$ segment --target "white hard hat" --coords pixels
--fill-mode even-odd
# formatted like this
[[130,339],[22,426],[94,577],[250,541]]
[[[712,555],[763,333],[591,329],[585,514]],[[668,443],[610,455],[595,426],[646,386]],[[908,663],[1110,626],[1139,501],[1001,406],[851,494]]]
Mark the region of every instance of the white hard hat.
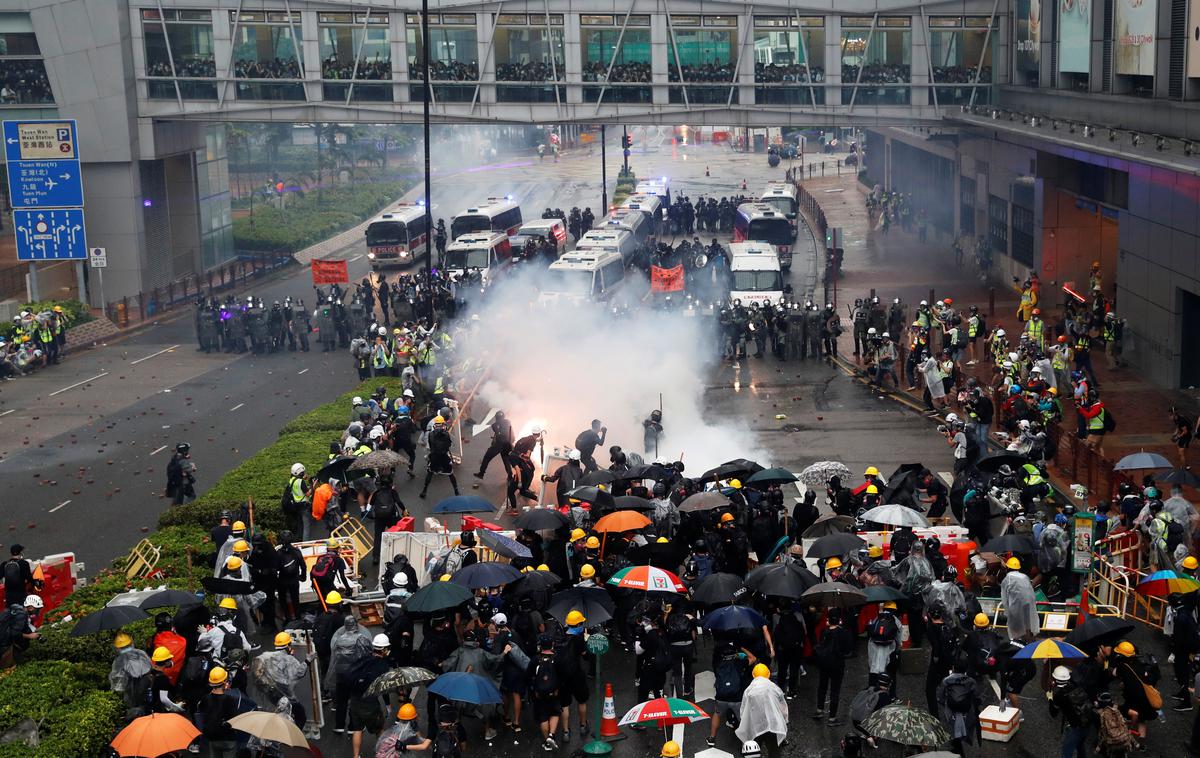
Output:
[[885,331],[880,335],[882,338],[886,338],[890,339],[890,333]]
[[944,300],[937,300],[935,305],[940,307],[945,305]]
[[543,427],[539,424],[533,424],[531,427],[531,434],[537,435],[543,433]]
[[384,436],[384,432],[383,428],[379,426],[374,426],[368,434],[368,438],[373,440],[382,438]]
[[577,461],[581,460],[581,452],[577,449],[573,449],[569,451],[568,456],[569,460]]
[[358,396],[355,396],[352,400],[352,405],[357,406],[362,404],[363,402],[362,398]]
[[1018,361],[1020,356],[1017,352],[1012,352],[1008,353],[1008,359],[1014,362]]
[[868,336],[869,335],[873,335],[877,333],[877,329],[874,327],[869,327],[867,331]]
[[921,306],[927,306],[928,304],[929,303],[925,300],[921,300],[920,303]]
[[416,393],[411,389],[405,389],[403,392],[403,397],[410,398],[414,398]]
[[1052,675],[1053,680],[1058,683],[1065,683],[1069,681],[1071,673],[1069,669],[1065,666],[1060,665],[1055,667],[1053,670]]
[[395,587],[406,587],[408,582],[408,575],[402,572],[397,572],[392,578],[392,582]]
[[372,645],[373,649],[378,650],[386,649],[390,647],[390,638],[385,634],[380,633],[375,635],[372,640]]
[[1018,427],[1023,430],[1028,430],[1030,427],[1030,421],[1025,419],[1018,420]]
[[1035,366],[1031,368],[1030,373],[1038,373],[1038,374],[1042,373],[1042,369],[1037,366]]
[[997,329],[996,332],[996,336],[1000,337],[1004,337],[1006,332],[1002,329]]
[[946,423],[955,423],[960,419],[956,413],[949,413],[946,417]]
[[23,606],[36,609],[42,609],[44,605],[43,599],[39,596],[35,594],[26,595]]
[[742,754],[743,758],[759,758],[762,753],[761,748],[758,742],[754,740],[748,740],[742,744]]
[[302,476],[305,472],[305,466],[301,463],[294,463],[291,468],[291,476]]
[[380,336],[385,336],[387,335],[387,331],[385,327],[379,327],[376,333]]
[[1002,367],[1008,369],[1013,368],[1014,363],[1013,365],[1012,361],[1007,361],[1007,360],[1003,362]]
[[508,620],[506,615],[502,612],[493,614],[492,621],[498,626],[502,626],[507,624]]
[[349,436],[343,443],[343,450],[352,450],[358,447],[360,443],[360,440],[353,436]]

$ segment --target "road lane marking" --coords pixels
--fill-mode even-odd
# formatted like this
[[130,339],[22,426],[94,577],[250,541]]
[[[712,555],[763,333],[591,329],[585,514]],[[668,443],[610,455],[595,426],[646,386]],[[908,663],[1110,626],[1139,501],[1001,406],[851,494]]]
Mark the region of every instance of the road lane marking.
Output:
[[230,413],[237,410],[244,406],[244,403],[240,403],[230,409]]
[[130,362],[130,365],[134,365],[171,351],[181,346],[176,344],[147,356]]
[[150,453],[149,455],[152,456],[166,449],[167,445],[165,445],[165,444]]
[[69,498],[53,508],[49,510],[49,513],[53,513],[64,507],[72,502]]
[[110,372],[102,372],[100,374],[52,392],[48,396],[52,397],[69,390],[75,388],[93,381],[108,375]]
[[349,259],[348,262],[354,262],[362,258],[363,257],[362,253],[357,255]]
[[15,412],[15,409],[9,409],[9,410],[2,412],[0,412],[0,417],[2,417]]
[[[309,371],[309,367],[304,369],[298,372],[298,375],[301,375]],[[0,414],[0,415],[4,415],[2,414]],[[11,412],[13,411],[8,411]]]

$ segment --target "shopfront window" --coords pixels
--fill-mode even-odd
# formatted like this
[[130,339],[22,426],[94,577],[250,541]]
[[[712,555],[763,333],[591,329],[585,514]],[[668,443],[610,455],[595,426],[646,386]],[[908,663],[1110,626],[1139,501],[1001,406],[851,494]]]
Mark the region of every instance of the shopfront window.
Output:
[[39,104],[52,104],[54,100],[37,40],[28,13],[0,13],[0,105]]
[[[474,95],[475,83],[479,79],[478,42],[474,14],[430,14],[430,78],[435,99],[454,102],[470,102]],[[419,81],[423,79],[422,65],[423,49],[419,14],[408,14],[407,35],[410,80]],[[410,96],[414,100],[423,99],[423,86],[414,83]],[[456,84],[468,81],[472,84]]]
[[935,84],[953,86],[937,86],[936,93],[939,105],[969,104],[975,89],[975,104],[987,104],[990,100],[990,87],[971,87],[972,83],[989,85],[993,83],[993,47],[999,36],[994,33],[989,36],[986,26],[988,18],[978,19],[983,22],[984,28],[963,28],[961,19],[954,17],[946,18],[930,17],[930,49]]
[[[501,84],[497,86],[497,99],[501,102],[553,102],[566,98],[561,86],[556,98],[554,85],[537,86],[531,83],[560,81],[564,78],[564,64],[562,14],[530,14],[526,22],[524,14],[515,14],[510,21],[534,24],[533,26],[502,26],[496,29],[494,38],[496,81],[530,83],[521,86]],[[548,19],[550,24],[548,30],[546,24]]]
[[[319,46],[324,100],[344,100],[348,97],[353,101],[392,101],[391,85],[362,83],[392,80],[391,58],[387,15],[382,13],[324,13],[319,15]],[[346,80],[352,80],[352,84],[339,83]]]
[[622,37],[621,28],[595,28],[587,25],[588,22],[620,25],[624,20],[624,16],[584,16],[581,20],[583,82],[607,83],[607,87],[584,86],[584,101],[595,102],[603,89],[603,102],[651,102],[651,88],[647,85],[652,81],[651,66],[650,18],[646,15],[630,15]]
[[[254,80],[237,82],[237,95],[239,99],[267,100],[304,100],[299,51],[301,47],[299,38],[301,27],[300,14],[272,13],[261,12],[244,13],[238,18],[236,12],[231,12],[233,43],[233,60],[234,76],[239,80]],[[276,80],[293,80],[289,83],[275,83]]]
[[[824,87],[824,70],[822,65],[810,65],[810,60],[822,60],[824,52],[823,18],[801,19],[785,17],[755,17],[755,25],[788,26],[790,30],[758,28],[754,32],[755,80],[756,86],[755,102],[767,104],[796,104],[807,105],[824,103]],[[798,23],[803,23],[805,28],[799,31]]]
[[[841,45],[841,68],[843,87],[843,104],[853,100],[856,104],[905,105],[910,102],[911,62],[911,32],[908,18],[879,18],[872,34],[870,18],[855,20],[851,26],[844,18]],[[859,91],[854,94],[856,81]]]
[[146,75],[151,78],[149,97],[176,99],[176,84],[180,95],[186,99],[216,99],[216,84],[212,81],[216,76],[211,11],[165,10],[161,16],[157,9],[142,10],[142,18],[146,60]]
[[[685,16],[672,18],[674,43],[668,45],[669,81],[682,82],[687,85],[687,102],[695,104],[725,104],[730,97],[731,86],[734,82],[737,53],[737,29],[688,28],[689,24],[696,27],[701,21],[707,26],[715,26],[714,19],[724,23],[726,19],[736,22],[733,17]],[[670,87],[670,103],[681,103],[685,101],[682,87]],[[732,91],[732,103],[738,103],[737,91],[735,87]]]

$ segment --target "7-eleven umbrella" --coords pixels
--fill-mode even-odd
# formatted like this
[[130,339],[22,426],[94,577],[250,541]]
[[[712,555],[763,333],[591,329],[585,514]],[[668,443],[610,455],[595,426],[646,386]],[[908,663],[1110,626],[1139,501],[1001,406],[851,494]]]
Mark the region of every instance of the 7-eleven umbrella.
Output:
[[1187,594],[1200,589],[1200,582],[1191,577],[1172,570],[1161,570],[1150,574],[1137,584],[1136,591],[1144,595],[1163,597],[1173,593]]
[[680,698],[658,698],[637,704],[622,717],[618,725],[623,726],[640,723],[654,723],[660,727],[691,723],[710,718],[698,705]]
[[617,572],[608,580],[608,584],[617,587],[649,591],[657,591],[673,593],[683,593],[687,590],[679,577],[668,571],[648,565],[627,567]]

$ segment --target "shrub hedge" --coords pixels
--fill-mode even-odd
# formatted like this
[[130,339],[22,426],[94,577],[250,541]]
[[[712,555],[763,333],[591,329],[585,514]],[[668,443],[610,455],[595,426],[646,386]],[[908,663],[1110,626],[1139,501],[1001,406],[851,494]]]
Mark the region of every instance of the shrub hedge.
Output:
[[289,195],[285,208],[281,210],[273,205],[256,206],[252,227],[249,215],[236,218],[233,225],[235,247],[240,251],[255,252],[296,252],[358,224],[374,215],[407,191],[413,184],[408,181],[380,181],[359,183]]
[[[255,529],[273,532],[284,526],[279,500],[291,463],[302,462],[314,473],[327,458],[328,446],[348,422],[351,399],[357,395],[366,397],[378,386],[388,386],[390,394],[401,392],[399,379],[374,379],[295,419],[283,428],[277,441],[244,460],[192,504],[170,507],[159,516],[159,528],[146,538],[162,551],[154,579],[127,581],[118,561],[74,592],[47,617],[40,636],[21,657],[18,667],[0,674],[0,735],[11,729],[27,717],[40,724],[38,748],[31,748],[20,741],[0,745],[0,758],[66,758],[98,755],[120,727],[124,710],[119,697],[108,691],[107,676],[113,655],[112,634],[70,637],[71,621],[99,609],[116,594],[141,587],[164,585],[197,592],[202,578],[211,572],[203,558],[215,550],[208,536],[220,510],[238,510],[250,495],[255,499]],[[143,620],[124,628],[143,647],[154,633],[152,620]]]
[[[44,300],[23,304],[19,310],[28,310],[34,313],[38,313],[51,309],[56,306],[61,306],[69,317],[70,325],[74,326],[95,320],[89,309],[77,300],[69,299],[67,300]],[[0,325],[0,335],[7,339],[13,334],[14,324],[10,321]]]

